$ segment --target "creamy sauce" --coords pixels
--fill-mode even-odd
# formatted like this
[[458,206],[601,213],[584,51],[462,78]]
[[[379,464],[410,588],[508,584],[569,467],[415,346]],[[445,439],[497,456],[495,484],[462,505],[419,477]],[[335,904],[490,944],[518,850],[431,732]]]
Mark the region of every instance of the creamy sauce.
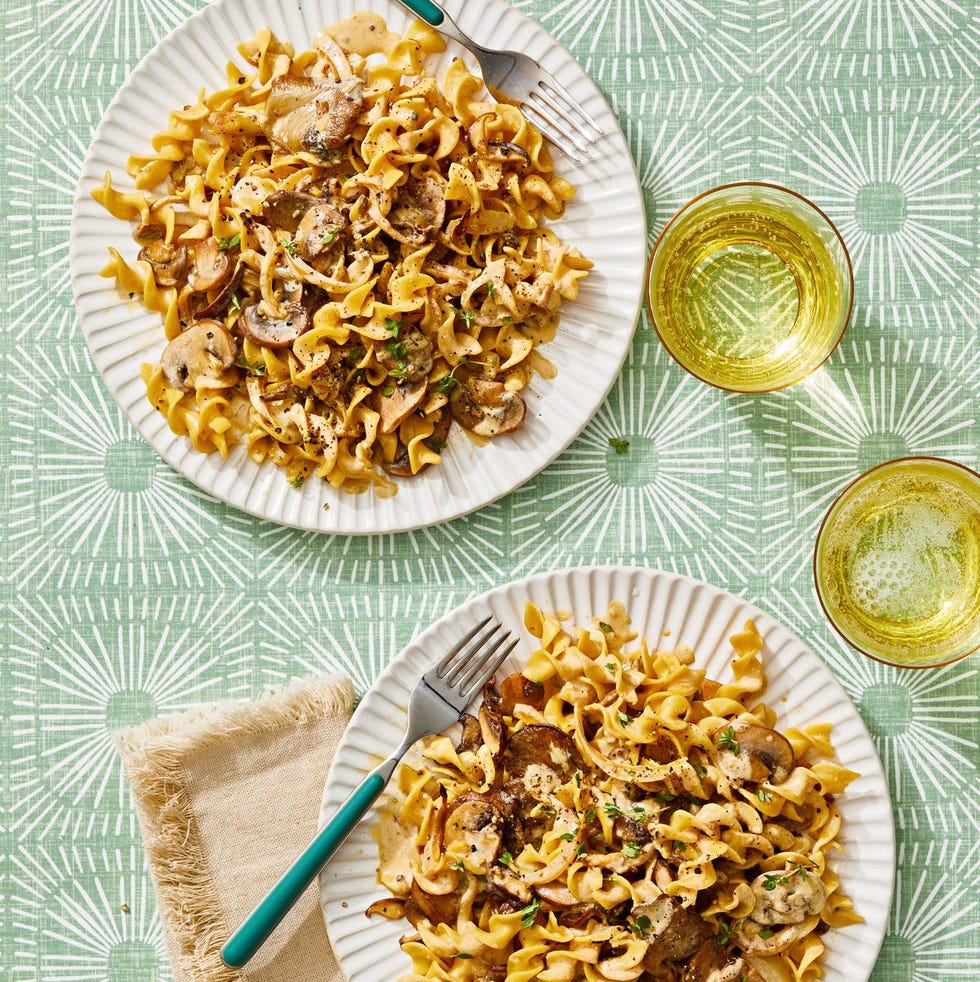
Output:
[[325,28],[324,32],[340,45],[346,52],[356,54],[366,58],[370,55],[379,53],[388,54],[397,42],[402,39],[402,35],[389,31],[382,15],[372,11],[356,11],[352,15]]

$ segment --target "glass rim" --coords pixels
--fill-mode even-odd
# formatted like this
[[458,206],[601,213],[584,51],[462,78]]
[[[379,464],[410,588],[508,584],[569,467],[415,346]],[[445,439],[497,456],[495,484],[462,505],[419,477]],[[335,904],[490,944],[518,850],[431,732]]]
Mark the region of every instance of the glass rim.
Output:
[[859,484],[876,472],[910,462],[936,463],[958,469],[975,481],[980,489],[980,473],[969,466],[953,460],[933,455],[917,455],[911,454],[885,461],[868,468],[845,485],[835,497],[824,513],[814,541],[812,565],[815,592],[820,606],[827,621],[838,635],[852,648],[864,656],[890,667],[920,671],[937,668],[952,664],[980,651],[980,638],[973,646],[962,652],[939,660],[911,664],[893,660],[868,650],[856,642],[838,625],[825,600],[821,588],[821,579],[818,572],[818,554],[830,518],[849,493]]
[[[713,187],[701,192],[681,206],[667,222],[655,240],[646,264],[644,297],[646,308],[656,335],[664,349],[681,368],[694,378],[719,390],[748,395],[760,395],[777,391],[790,387],[809,377],[827,361],[840,344],[852,316],[854,305],[854,271],[850,253],[837,226],[821,208],[803,194],[779,184],[762,181],[734,181]],[[685,212],[707,196],[735,188],[763,188],[786,194],[802,202],[818,215],[832,231],[840,246],[845,260],[849,290],[847,309],[836,337],[824,356],[807,371],[787,381],[762,388],[742,388],[731,385],[724,385],[706,378],[678,358],[666,340],[658,324],[651,297],[651,280],[654,260],[668,231],[672,228]]]

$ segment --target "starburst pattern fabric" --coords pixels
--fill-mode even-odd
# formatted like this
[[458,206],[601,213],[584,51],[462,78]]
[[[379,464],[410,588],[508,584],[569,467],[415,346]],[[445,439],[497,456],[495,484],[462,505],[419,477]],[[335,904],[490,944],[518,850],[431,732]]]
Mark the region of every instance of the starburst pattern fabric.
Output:
[[426,625],[478,591],[533,571],[599,562],[646,564],[704,579],[754,601],[801,636],[836,673],[872,731],[888,776],[899,836],[897,893],[873,982],[927,982],[975,977],[980,963],[978,751],[980,700],[976,659],[917,675],[863,660],[839,640],[818,611],[809,570],[813,535],[828,504],[846,482],[874,463],[907,453],[950,457],[975,468],[980,464],[980,182],[976,165],[980,134],[980,5],[930,0],[669,0],[659,3],[516,0],[514,4],[567,45],[604,90],[627,135],[643,188],[651,243],[675,210],[694,194],[725,181],[763,178],[812,196],[838,224],[855,260],[856,306],[846,337],[822,373],[788,391],[754,398],[718,392],[686,376],[661,349],[644,314],[621,378],[583,434],[553,465],[505,499],[455,522],[410,533],[363,538],[315,535],[269,525],[213,501],[164,465],[131,429],[92,365],[72,307],[67,252],[71,200],[85,151],[105,107],[135,62],[204,0],[7,0],[3,8],[5,90],[0,198],[4,220],[0,422],[2,574],[0,702],[4,751],[0,885],[0,977],[45,982],[167,980],[171,977],[129,796],[109,736],[113,728],[226,697],[247,698],[293,677],[342,669],[362,694],[397,651]]

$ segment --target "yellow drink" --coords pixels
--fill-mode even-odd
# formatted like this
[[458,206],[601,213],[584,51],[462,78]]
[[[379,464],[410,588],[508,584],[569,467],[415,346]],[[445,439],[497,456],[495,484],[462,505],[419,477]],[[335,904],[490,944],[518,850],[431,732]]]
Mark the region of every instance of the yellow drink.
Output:
[[934,458],[912,457],[890,462],[868,471],[847,488],[829,510],[817,540],[814,563],[817,593],[833,625],[849,643],[878,660],[911,668],[947,663],[980,648],[980,476],[960,465]]
[[670,354],[693,375],[717,387],[744,392],[772,391],[801,380],[826,360],[840,340],[850,314],[854,282],[849,258],[838,232],[822,212],[795,193],[765,184],[734,184],[704,194],[682,209],[668,224],[655,247],[648,278],[648,302],[655,329]]

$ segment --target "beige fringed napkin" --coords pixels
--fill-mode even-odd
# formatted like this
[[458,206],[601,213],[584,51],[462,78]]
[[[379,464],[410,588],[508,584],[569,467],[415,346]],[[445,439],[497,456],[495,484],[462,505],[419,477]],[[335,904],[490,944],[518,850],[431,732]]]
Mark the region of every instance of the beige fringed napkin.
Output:
[[332,954],[320,913],[315,886],[311,887],[244,971],[229,970],[218,958],[221,945],[315,834],[323,786],[336,746],[350,715],[354,694],[349,679],[334,676],[301,681],[248,705],[226,704],[150,722],[117,734],[117,743],[134,791],[143,838],[177,982],[341,982],[344,978]]

